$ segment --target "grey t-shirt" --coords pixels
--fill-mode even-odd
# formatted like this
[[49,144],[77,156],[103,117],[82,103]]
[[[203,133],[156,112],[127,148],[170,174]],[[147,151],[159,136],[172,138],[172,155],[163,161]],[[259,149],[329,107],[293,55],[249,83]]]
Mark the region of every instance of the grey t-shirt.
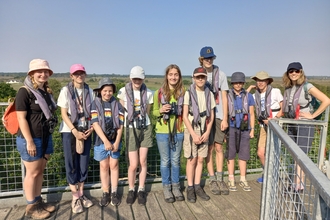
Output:
[[[222,121],[223,117],[223,106],[222,99],[221,91],[223,91],[225,91],[229,90],[228,84],[227,77],[223,71],[219,70],[219,89],[220,89],[219,93],[219,97],[220,101],[218,105],[216,105],[216,113],[215,118],[221,119]],[[208,75],[207,78],[209,83],[213,84],[212,81],[212,72],[207,74]]]
[[[305,90],[303,87],[302,89],[299,97],[298,104],[302,107],[306,106],[308,104],[308,100],[306,100],[305,95]],[[300,86],[293,86],[291,90],[291,91],[289,99],[289,103],[292,102],[293,98],[294,95],[296,91],[299,87]],[[310,112],[310,108],[300,108],[300,112]],[[315,86],[310,83],[307,83],[307,91],[308,91]],[[311,96],[309,94],[309,100],[311,100]]]

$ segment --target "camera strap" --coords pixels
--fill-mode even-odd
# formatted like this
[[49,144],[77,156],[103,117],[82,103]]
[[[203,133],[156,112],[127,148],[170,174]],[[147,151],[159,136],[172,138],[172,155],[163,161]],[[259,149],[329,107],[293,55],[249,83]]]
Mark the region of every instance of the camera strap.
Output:
[[173,125],[173,129],[171,130],[170,120],[169,118],[167,125],[168,123],[169,136],[170,148],[172,148],[176,145],[177,141],[176,143],[177,127],[177,115],[175,115],[174,123]]

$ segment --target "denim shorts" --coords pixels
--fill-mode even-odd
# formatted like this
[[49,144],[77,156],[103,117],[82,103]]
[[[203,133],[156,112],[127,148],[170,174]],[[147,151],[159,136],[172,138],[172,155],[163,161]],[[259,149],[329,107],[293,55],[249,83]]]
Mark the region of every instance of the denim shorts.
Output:
[[[94,146],[94,159],[97,161],[101,161],[109,157],[109,156],[114,159],[119,159],[120,155],[120,151],[122,147],[122,142],[120,142],[118,151],[117,152],[113,152],[109,150],[105,150],[105,148],[104,144],[102,144],[98,146]],[[110,142],[113,143],[115,142]]]
[[[24,161],[30,162],[38,160],[43,157],[42,140],[42,138],[33,138],[33,142],[34,142],[36,146],[37,154],[35,157],[30,156],[27,151],[26,142],[26,141],[23,137],[19,136],[17,136],[16,139],[16,143],[18,152],[19,152],[22,159]],[[53,145],[52,137],[50,134],[47,148],[44,154],[50,154],[54,152]]]

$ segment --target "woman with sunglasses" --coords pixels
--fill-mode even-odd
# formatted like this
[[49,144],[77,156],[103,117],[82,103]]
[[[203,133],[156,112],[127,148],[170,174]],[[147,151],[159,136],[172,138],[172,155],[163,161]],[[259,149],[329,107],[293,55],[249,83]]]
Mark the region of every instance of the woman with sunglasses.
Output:
[[[288,118],[296,119],[311,120],[315,118],[321,114],[330,104],[330,99],[322,92],[313,85],[307,82],[307,79],[302,66],[300,62],[293,62],[288,65],[287,70],[284,74],[282,79],[285,87],[284,95],[283,100],[283,117]],[[313,125],[301,124],[295,124],[288,127],[288,133],[289,135],[305,153],[308,153],[311,148],[313,140],[315,127]],[[304,182],[303,184],[304,175],[299,166],[297,166],[297,176],[292,187],[295,192],[304,190]],[[314,111],[310,102],[312,100],[311,95],[313,96],[321,102],[321,104],[318,109]],[[306,90],[308,94],[304,94]]]

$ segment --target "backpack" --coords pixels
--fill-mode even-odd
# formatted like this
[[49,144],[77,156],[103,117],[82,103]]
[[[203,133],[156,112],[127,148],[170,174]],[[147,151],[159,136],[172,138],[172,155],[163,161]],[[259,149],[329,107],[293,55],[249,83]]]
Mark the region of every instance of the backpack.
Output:
[[[309,105],[311,105],[312,112],[315,112],[320,106],[320,101],[317,100],[314,96],[308,93],[307,86],[307,81],[304,85],[305,99],[309,101]],[[323,114],[325,113],[323,111],[322,113],[318,115],[318,116],[313,119],[318,120],[320,120],[321,119]],[[311,100],[309,97],[309,94],[311,96]]]
[[[8,101],[9,104],[7,108],[6,108],[2,118],[2,122],[4,126],[9,133],[13,135],[17,134],[17,133],[19,129],[19,125],[16,112],[15,103],[15,98],[10,98]],[[22,86],[21,88],[25,88],[28,91],[29,95],[30,96],[31,96],[31,92],[30,91],[26,86]]]

